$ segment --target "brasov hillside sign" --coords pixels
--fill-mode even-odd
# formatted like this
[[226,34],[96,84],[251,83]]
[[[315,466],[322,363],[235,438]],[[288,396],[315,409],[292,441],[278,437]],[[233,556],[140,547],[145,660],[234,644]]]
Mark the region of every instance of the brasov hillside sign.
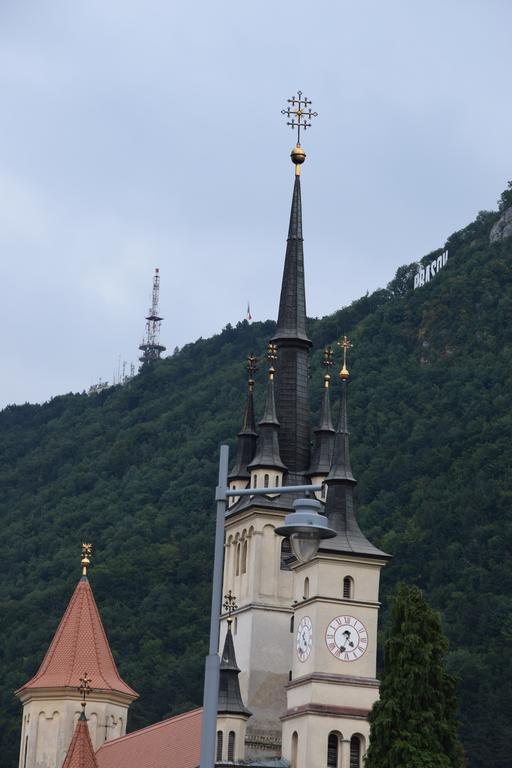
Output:
[[448,260],[448,250],[445,250],[441,255],[425,266],[421,266],[418,272],[414,277],[414,289],[415,289],[424,285],[432,279],[446,264]]

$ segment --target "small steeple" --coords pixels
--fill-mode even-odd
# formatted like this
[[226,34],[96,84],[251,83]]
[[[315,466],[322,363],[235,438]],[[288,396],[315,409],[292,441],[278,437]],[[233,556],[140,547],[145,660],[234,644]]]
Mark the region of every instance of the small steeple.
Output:
[[346,363],[346,355],[348,350],[352,345],[345,335],[340,345],[343,349],[343,365],[340,372],[341,388],[340,417],[335,437],[332,464],[325,482],[327,486],[327,498],[325,508],[325,513],[328,519],[328,525],[337,532],[337,536],[320,545],[320,549],[384,558],[390,557],[372,544],[363,534],[356,520],[353,495],[356,482],[351,467],[349,451],[349,435],[347,419],[347,389],[349,373]]
[[333,364],[333,353],[331,347],[327,346],[324,351],[322,364],[325,370],[323,377],[323,396],[321,409],[319,426],[315,431],[315,443],[310,468],[308,472],[308,476],[319,478],[328,474],[331,466],[332,459],[335,430],[332,422],[330,400],[330,385],[331,377],[329,373],[329,369]]
[[259,431],[255,455],[248,468],[252,470],[267,468],[282,471],[286,469],[280,457],[278,434],[280,426],[277,418],[274,391],[274,382],[275,370],[274,363],[277,357],[277,347],[270,341],[267,356],[270,363],[267,393],[263,417],[258,423]]
[[244,705],[241,695],[239,683],[239,676],[240,670],[237,664],[231,627],[233,622],[232,613],[237,608],[235,597],[230,590],[225,597],[224,608],[228,612],[226,636],[220,664],[219,693],[218,714],[227,715],[237,715],[249,718],[252,714]]
[[238,433],[238,439],[234,463],[228,478],[229,482],[238,480],[248,482],[250,478],[250,473],[247,468],[254,456],[256,448],[257,435],[255,423],[253,395],[254,383],[254,375],[257,369],[257,360],[252,352],[247,358],[248,384],[248,388],[247,397],[241,430]]
[[65,757],[62,768],[98,768],[98,765],[91,739],[87,719],[85,713],[85,708],[83,708],[76,725],[73,736]]

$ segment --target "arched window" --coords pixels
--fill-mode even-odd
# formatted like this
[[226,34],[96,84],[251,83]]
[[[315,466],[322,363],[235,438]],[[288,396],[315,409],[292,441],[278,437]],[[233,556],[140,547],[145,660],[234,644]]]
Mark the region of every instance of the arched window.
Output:
[[349,764],[350,768],[361,768],[361,742],[358,736],[354,735],[351,739],[350,744],[350,762]]
[[292,735],[291,750],[291,768],[297,768],[297,764],[298,742],[298,734],[295,730]]
[[338,764],[339,738],[336,733],[331,732],[328,737],[327,752],[327,768],[337,768]]
[[242,545],[241,564],[241,573],[244,574],[247,572],[247,558],[248,544],[247,540],[244,540]]
[[292,680],[292,670],[289,670],[288,677],[289,682],[293,681]]
[[24,758],[23,766],[26,768],[27,763],[28,743],[28,734],[25,739]]
[[233,628],[233,634],[235,635],[237,634],[238,622],[238,617],[236,616],[234,617]]
[[278,487],[279,485],[279,475],[275,475],[275,487]]
[[269,476],[270,475],[266,474],[264,476],[264,486],[265,488],[269,487]]
[[309,598],[309,579],[307,576],[304,581],[304,588],[303,599],[305,600]]
[[253,476],[253,488],[256,488],[257,486],[257,476],[255,473]]
[[280,568],[282,570],[289,570],[288,565],[288,560],[291,554],[291,547],[289,538],[284,538],[281,543]]
[[324,499],[325,499],[326,493],[326,485],[327,484],[323,483],[321,489],[321,498]]
[[235,571],[235,575],[238,576],[240,572],[240,543],[236,543],[236,556]]
[[290,619],[290,632],[293,633],[294,631],[294,615],[292,615]]
[[223,741],[223,735],[222,731],[217,731],[216,757],[216,759],[218,762],[222,761]]
[[343,581],[343,599],[353,599],[353,584],[354,584],[353,580],[350,576],[346,576]]
[[235,759],[235,732],[230,730],[228,737],[228,749],[227,760],[233,762]]

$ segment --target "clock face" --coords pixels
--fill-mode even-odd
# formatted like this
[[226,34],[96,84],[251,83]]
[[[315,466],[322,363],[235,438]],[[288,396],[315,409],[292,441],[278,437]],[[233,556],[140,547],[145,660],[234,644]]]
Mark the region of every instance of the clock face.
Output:
[[296,644],[297,656],[301,662],[305,662],[309,656],[311,651],[313,640],[312,621],[308,616],[304,616],[300,621],[296,637]]
[[342,661],[352,662],[361,657],[366,651],[368,644],[368,634],[364,625],[357,619],[348,615],[344,615],[333,618],[326,630],[325,640],[328,648],[332,655]]

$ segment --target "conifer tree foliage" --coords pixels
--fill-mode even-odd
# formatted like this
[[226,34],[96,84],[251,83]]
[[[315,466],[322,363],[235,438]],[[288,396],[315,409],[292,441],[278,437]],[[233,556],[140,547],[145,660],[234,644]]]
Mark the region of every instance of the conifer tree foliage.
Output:
[[460,768],[465,765],[462,749],[458,739],[456,688],[455,678],[445,671],[444,665],[448,645],[442,629],[439,615],[430,608],[422,591],[417,587],[401,583],[398,587],[392,603],[390,635],[385,644],[385,662],[379,700],[375,704],[370,715],[370,743],[365,766],[370,768]]

